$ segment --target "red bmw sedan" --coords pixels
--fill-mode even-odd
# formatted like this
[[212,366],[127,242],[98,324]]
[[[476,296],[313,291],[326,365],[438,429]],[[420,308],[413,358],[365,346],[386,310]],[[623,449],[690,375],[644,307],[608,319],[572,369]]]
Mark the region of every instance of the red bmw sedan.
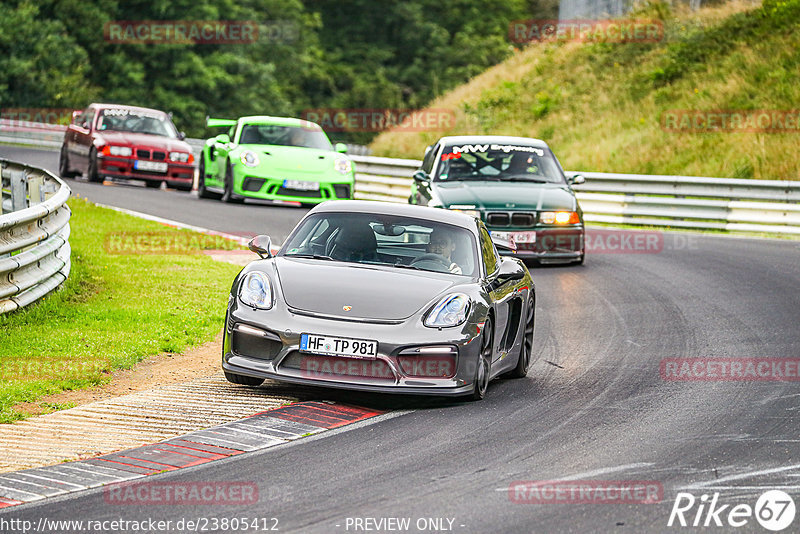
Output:
[[74,113],[72,122],[67,129],[61,149],[59,167],[60,175],[65,178],[85,173],[89,181],[101,182],[106,178],[120,178],[144,180],[147,186],[158,188],[164,181],[171,187],[186,191],[192,190],[195,167],[195,163],[191,148],[184,140],[185,135],[177,130],[168,114],[158,110],[131,106],[94,103],[83,111]]

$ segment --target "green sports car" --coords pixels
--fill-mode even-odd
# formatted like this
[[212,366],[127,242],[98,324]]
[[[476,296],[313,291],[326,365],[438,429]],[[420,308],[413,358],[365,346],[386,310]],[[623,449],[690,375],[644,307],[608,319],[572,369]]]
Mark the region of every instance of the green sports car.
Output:
[[319,125],[300,119],[263,116],[248,116],[237,120],[207,119],[208,127],[229,127],[228,132],[207,140],[200,155],[198,193],[200,198],[220,199],[226,202],[241,202],[246,198],[314,204],[333,199],[353,199],[355,172],[352,160],[344,154],[346,146],[340,142],[334,147]]
[[585,254],[583,214],[571,186],[585,182],[581,175],[567,177],[557,159],[545,142],[533,138],[476,135],[444,137],[426,151],[421,169],[414,173],[410,203],[463,211],[481,219],[495,237],[515,242],[517,257],[545,263],[583,263]]

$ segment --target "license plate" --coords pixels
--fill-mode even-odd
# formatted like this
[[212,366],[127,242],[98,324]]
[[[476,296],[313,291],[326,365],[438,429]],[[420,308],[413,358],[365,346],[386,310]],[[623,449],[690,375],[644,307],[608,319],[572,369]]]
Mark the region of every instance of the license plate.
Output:
[[492,231],[492,235],[495,235],[503,239],[512,241],[517,244],[526,243],[536,243],[536,231],[518,232],[500,232]]
[[158,172],[167,172],[168,166],[166,162],[157,162],[141,160],[134,160],[134,169],[147,171]]
[[378,345],[377,341],[310,334],[301,334],[300,349],[301,352],[309,352],[317,354],[375,360],[377,354]]
[[317,191],[321,188],[318,182],[305,181],[299,180],[284,180],[283,187],[287,189],[291,189],[303,191]]

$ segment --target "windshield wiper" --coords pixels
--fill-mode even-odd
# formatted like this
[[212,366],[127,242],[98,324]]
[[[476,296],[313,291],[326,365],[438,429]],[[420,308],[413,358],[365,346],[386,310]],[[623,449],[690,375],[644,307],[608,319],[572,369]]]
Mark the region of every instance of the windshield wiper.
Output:
[[381,265],[386,265],[399,268],[410,269],[424,271],[427,269],[423,269],[417,266],[398,263],[395,264],[385,263]]
[[317,254],[286,254],[286,257],[297,258],[316,259],[320,260],[337,261],[342,261],[335,258],[329,256]]
[[505,179],[505,181],[514,182],[526,182],[542,184],[553,183],[546,180],[529,178],[517,177],[511,177]]

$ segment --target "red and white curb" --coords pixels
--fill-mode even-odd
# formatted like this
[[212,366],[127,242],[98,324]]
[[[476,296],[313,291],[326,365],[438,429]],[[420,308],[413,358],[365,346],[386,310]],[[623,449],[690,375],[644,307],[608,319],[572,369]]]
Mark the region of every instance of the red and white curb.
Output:
[[229,457],[286,443],[304,437],[358,422],[380,415],[384,412],[361,407],[318,401],[307,401],[294,403],[262,412],[241,420],[194,432],[159,443],[89,459],[40,468],[30,469],[0,475],[0,509],[105,485],[124,482],[160,473],[198,465]]

